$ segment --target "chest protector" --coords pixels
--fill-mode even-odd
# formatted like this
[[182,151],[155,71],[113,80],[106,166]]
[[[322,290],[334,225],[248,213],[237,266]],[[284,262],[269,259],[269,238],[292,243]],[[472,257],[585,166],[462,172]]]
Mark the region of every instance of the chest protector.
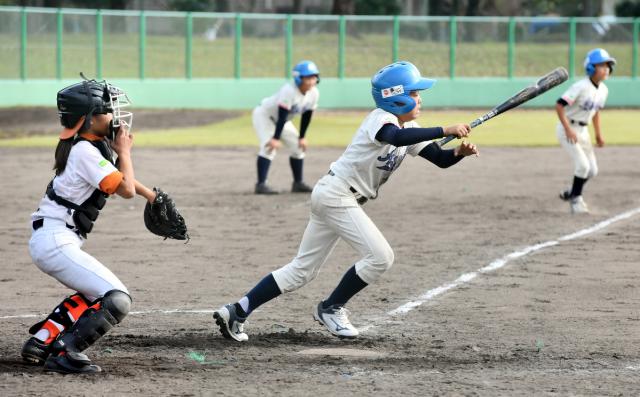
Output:
[[[90,233],[101,209],[106,205],[106,199],[110,196],[98,189],[95,189],[88,199],[79,205],[72,202],[57,195],[53,187],[53,178],[47,187],[46,194],[49,199],[64,207],[74,211],[72,217],[79,235],[86,239],[88,233]],[[115,165],[113,161],[113,153],[108,143],[104,141],[90,141],[81,137],[77,137],[74,141],[74,145],[81,141],[85,140],[89,142],[99,150],[103,157]]]

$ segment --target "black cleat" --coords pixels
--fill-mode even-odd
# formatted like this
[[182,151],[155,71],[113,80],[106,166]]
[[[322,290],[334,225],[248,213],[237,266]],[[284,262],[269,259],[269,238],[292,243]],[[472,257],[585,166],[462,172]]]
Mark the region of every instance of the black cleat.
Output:
[[291,191],[294,193],[308,193],[312,192],[313,188],[309,186],[303,182],[293,182]]
[[63,354],[55,356],[50,356],[46,361],[44,365],[44,370],[48,372],[54,372],[66,374],[86,374],[97,373],[102,371],[100,367],[91,363],[90,359],[84,354],[77,352],[67,352]]
[[40,366],[44,364],[50,354],[50,345],[44,343],[34,337],[30,337],[25,343],[22,348],[21,355],[24,361],[27,363]]
[[274,190],[265,183],[257,183],[255,186],[255,194],[271,195],[275,195],[280,193],[278,191]]
[[559,198],[564,201],[570,201],[572,197],[571,196],[571,191],[569,190],[564,190],[559,193]]

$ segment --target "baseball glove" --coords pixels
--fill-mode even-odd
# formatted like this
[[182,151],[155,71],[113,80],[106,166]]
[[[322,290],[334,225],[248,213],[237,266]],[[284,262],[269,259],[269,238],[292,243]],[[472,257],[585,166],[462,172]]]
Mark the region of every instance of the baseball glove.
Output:
[[156,193],[156,197],[153,203],[147,202],[144,212],[144,221],[145,225],[149,231],[166,239],[169,238],[180,240],[189,240],[189,237],[185,220],[175,206],[172,198],[165,192],[158,188],[154,187],[153,189]]

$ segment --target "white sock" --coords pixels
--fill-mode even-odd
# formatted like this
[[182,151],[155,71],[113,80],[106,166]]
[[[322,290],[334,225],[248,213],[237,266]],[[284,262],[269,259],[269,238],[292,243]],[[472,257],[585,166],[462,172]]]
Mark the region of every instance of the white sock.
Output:
[[238,302],[239,304],[245,312],[246,313],[248,312],[249,306],[249,301],[248,297],[244,296]]

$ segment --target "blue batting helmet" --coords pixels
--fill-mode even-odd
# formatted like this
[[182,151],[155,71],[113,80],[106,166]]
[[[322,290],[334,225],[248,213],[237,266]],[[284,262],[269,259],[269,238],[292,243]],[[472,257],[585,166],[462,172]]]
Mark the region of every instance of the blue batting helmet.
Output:
[[302,77],[315,76],[319,79],[317,81],[319,84],[320,78],[320,73],[318,68],[315,63],[311,61],[306,60],[300,62],[294,66],[293,71],[293,77],[296,85],[299,86],[302,82]]
[[611,57],[607,51],[601,48],[597,48],[588,52],[588,53],[584,61],[584,66],[586,74],[590,77],[594,74],[595,70],[595,65],[602,63],[608,63],[611,73],[613,72],[613,68],[616,63],[615,58]]
[[404,114],[412,110],[416,106],[416,102],[410,95],[411,91],[424,90],[430,88],[435,84],[436,80],[421,77],[419,70],[412,63],[405,61],[402,61],[393,63],[382,68],[373,76],[371,81],[372,87],[372,95],[377,107],[396,115]]

